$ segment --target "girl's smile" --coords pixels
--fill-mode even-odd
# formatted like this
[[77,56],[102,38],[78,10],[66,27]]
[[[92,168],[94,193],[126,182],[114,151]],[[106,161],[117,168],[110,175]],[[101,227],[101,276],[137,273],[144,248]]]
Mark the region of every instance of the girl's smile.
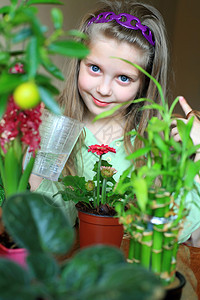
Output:
[[140,80],[139,71],[131,65],[117,58],[120,57],[135,63],[140,64],[142,58],[141,51],[125,42],[118,42],[113,39],[107,38],[100,34],[100,38],[96,39],[94,38],[89,46],[90,52],[86,59],[82,60],[80,64],[80,69],[78,79],[78,84],[79,92],[88,110],[88,114],[94,117],[103,111],[108,110],[120,103],[127,101],[132,100],[136,97],[140,84]]
[[93,101],[97,106],[101,107],[105,107],[109,105],[111,103],[107,102],[101,101],[93,97],[92,96]]

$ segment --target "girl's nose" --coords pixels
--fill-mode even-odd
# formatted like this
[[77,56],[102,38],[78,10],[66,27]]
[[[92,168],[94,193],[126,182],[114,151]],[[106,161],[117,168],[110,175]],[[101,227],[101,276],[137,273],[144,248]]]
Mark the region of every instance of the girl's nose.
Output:
[[98,85],[97,86],[97,92],[103,96],[111,96],[112,92],[111,83],[108,79],[102,78]]

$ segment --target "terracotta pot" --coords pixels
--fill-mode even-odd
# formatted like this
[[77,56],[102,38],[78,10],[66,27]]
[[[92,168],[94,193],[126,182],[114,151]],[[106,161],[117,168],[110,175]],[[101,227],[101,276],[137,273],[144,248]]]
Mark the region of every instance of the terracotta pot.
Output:
[[103,244],[110,245],[118,247],[120,247],[122,241],[123,233],[123,225],[119,224],[118,218],[113,217],[90,214],[83,212],[79,211],[78,213],[79,219],[79,228],[80,248],[81,248],[92,245],[99,244]]
[[3,257],[11,260],[17,263],[23,267],[26,267],[26,264],[27,250],[23,248],[15,249],[9,249],[5,247],[1,244],[0,245],[0,257]]

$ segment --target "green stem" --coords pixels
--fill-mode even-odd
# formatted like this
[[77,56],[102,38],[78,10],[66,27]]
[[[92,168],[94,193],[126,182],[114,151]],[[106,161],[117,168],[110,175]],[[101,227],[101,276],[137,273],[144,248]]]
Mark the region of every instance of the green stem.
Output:
[[102,156],[100,155],[98,164],[97,173],[97,194],[96,203],[96,207],[99,207],[100,201],[100,174],[101,160]]
[[151,256],[152,238],[153,232],[151,231],[144,231],[142,236],[141,247],[141,265],[150,270],[151,262]]
[[102,188],[101,203],[101,204],[105,204],[106,202],[106,191],[107,179],[105,178],[103,178]]

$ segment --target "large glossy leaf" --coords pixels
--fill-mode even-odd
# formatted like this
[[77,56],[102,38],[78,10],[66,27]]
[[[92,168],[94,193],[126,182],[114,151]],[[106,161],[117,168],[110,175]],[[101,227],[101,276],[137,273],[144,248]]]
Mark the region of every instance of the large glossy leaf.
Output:
[[164,290],[158,278],[152,273],[138,265],[123,264],[103,275],[101,280],[99,284],[84,293],[82,299],[93,300],[93,299],[102,300],[125,300],[159,300],[163,299],[164,294]]
[[65,286],[70,289],[80,290],[82,291],[92,286],[97,284],[97,283],[102,277],[105,272],[111,268],[115,267],[120,264],[125,263],[125,259],[122,253],[119,249],[112,247],[99,245],[92,247],[86,248],[75,255],[65,266],[62,273],[62,279],[65,283]]
[[31,279],[28,272],[17,264],[9,260],[3,259],[1,257],[0,262],[0,272],[1,276],[0,285],[0,299],[7,300],[13,299],[18,300],[24,300],[31,299],[29,300],[35,299],[35,296],[33,291],[31,287]]
[[60,41],[54,42],[49,45],[48,49],[51,53],[58,54],[66,56],[71,57],[83,58],[89,54],[89,52],[88,48],[84,45],[82,43],[70,40],[66,40],[68,41]]
[[57,263],[53,257],[52,256],[45,253],[35,253],[31,255],[30,254],[27,258],[27,262],[29,267],[29,269],[33,277],[44,282],[49,283],[57,280],[58,275],[59,271],[59,267]]
[[76,299],[91,300],[95,299],[102,300],[108,300],[113,299],[118,300],[131,299],[141,299],[139,300],[150,299],[154,300],[158,299],[162,299],[163,291],[159,281],[154,274],[138,266],[127,264],[123,255],[117,248],[108,247],[98,245],[100,246],[91,247],[83,250],[73,257],[65,266],[62,273],[62,278],[63,284],[67,289],[70,296],[71,294],[71,299]]
[[74,236],[74,231],[69,225],[68,221],[62,210],[53,203],[51,199],[41,194],[33,193],[27,191],[27,192],[15,195],[7,199],[7,200],[4,206],[3,215],[3,221],[8,231],[19,245],[26,248],[31,252],[38,252],[45,251],[55,253],[66,253],[72,245]]

